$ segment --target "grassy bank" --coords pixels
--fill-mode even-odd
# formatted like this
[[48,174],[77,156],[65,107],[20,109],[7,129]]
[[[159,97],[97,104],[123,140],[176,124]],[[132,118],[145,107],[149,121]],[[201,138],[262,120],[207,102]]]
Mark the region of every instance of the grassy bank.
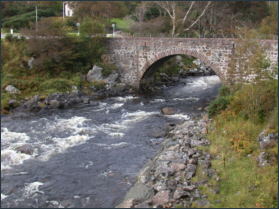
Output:
[[[43,71],[39,71],[33,68],[31,70],[28,65],[28,61],[30,58],[28,55],[27,45],[26,41],[22,40],[13,41],[1,40],[1,114],[8,113],[9,111],[9,100],[14,99],[18,100],[23,100],[27,97],[32,98],[34,95],[41,94],[41,98],[45,97],[49,94],[55,92],[57,93],[62,92],[70,91],[72,86],[74,85],[78,87],[82,86],[82,80],[79,73],[70,71],[62,71],[59,73],[55,73]],[[12,85],[21,91],[21,94],[15,94],[7,93],[5,89],[7,85]]]
[[[198,174],[194,180],[199,180],[203,178],[208,180],[207,186],[199,188],[209,197],[207,198],[211,203],[211,207],[216,208],[224,208],[228,207],[235,208],[278,208],[278,141],[270,144],[264,149],[260,151],[257,139],[262,131],[265,130],[265,136],[269,133],[278,133],[278,101],[277,106],[273,106],[273,110],[269,110],[267,116],[262,120],[257,120],[250,115],[246,116],[232,110],[236,110],[235,105],[237,103],[239,91],[234,94],[229,96],[229,102],[224,109],[215,114],[211,124],[209,123],[207,139],[211,141],[211,145],[206,148],[200,148],[213,155],[212,166],[218,173],[220,179],[208,178],[203,172],[200,166]],[[261,152],[267,152],[270,165],[263,167],[258,166],[257,159]],[[241,97],[244,104],[249,98]],[[214,191],[213,188],[217,188],[219,192]],[[224,97],[222,88],[220,92]],[[242,113],[245,109],[241,109]]]

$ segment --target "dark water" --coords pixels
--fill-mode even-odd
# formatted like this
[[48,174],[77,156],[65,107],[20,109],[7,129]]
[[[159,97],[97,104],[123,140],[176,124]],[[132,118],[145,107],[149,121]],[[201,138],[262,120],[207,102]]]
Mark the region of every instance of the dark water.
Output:
[[[117,97],[109,98],[86,105],[84,104],[45,115],[30,114],[26,115],[14,115],[1,117],[1,207],[39,207],[43,208],[60,207],[75,208],[79,207],[88,208],[112,208],[119,204],[123,199],[126,193],[133,185],[135,176],[146,162],[155,155],[163,138],[153,138],[154,132],[159,131],[168,123],[178,123],[184,120],[188,120],[192,115],[199,112],[198,108],[207,106],[217,95],[221,84],[217,75],[207,77],[194,77],[180,80],[183,81],[176,86],[167,88],[155,95],[132,95],[124,97]],[[160,109],[167,106],[176,107],[180,112],[172,117],[160,114]]]

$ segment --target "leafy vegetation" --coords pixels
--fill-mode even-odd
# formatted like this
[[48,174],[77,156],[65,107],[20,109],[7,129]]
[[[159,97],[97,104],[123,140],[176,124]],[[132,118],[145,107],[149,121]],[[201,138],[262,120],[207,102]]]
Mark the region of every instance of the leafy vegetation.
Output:
[[[234,208],[257,207],[278,208],[278,142],[270,143],[264,150],[268,156],[271,164],[264,167],[257,167],[257,159],[261,152],[259,148],[257,139],[264,128],[265,134],[272,133],[278,133],[278,82],[274,77],[274,72],[269,67],[271,66],[264,56],[264,52],[257,45],[251,44],[251,39],[242,39],[243,44],[241,48],[241,56],[245,57],[248,62],[237,67],[232,65],[232,72],[243,71],[242,75],[246,73],[246,70],[250,72],[256,72],[264,76],[258,77],[256,76],[249,80],[241,78],[234,77],[236,82],[228,87],[223,86],[220,90],[217,99],[210,104],[208,115],[213,118],[213,122],[209,126],[209,132],[207,136],[211,143],[210,147],[205,149],[214,156],[220,155],[220,158],[212,160],[212,167],[218,171],[221,181],[218,181],[213,178],[209,179],[209,184],[220,188],[220,194],[214,194],[210,188],[201,188],[208,198],[213,203],[211,206],[216,208],[229,206]],[[222,104],[223,99],[228,101],[226,107],[218,109]],[[253,56],[247,56],[247,52],[253,51]],[[204,178],[201,173],[196,179]],[[217,197],[220,203],[214,203]]]

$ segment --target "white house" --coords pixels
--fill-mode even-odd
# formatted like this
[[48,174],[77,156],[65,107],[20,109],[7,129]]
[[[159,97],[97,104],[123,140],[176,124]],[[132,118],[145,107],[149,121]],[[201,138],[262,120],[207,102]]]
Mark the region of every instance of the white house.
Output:
[[63,5],[64,9],[63,7],[64,11],[63,9],[64,12],[63,17],[64,15],[67,16],[72,16],[73,14],[73,9],[70,8],[68,2],[68,1],[64,2],[63,1]]

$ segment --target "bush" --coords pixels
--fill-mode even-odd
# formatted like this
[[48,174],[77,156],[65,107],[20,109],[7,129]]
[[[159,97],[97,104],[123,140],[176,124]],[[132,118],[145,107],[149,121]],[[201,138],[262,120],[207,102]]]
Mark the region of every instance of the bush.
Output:
[[228,96],[231,94],[231,91],[229,87],[224,85],[222,85],[219,90],[219,96],[227,97]]
[[208,117],[211,118],[215,116],[217,114],[221,112],[221,111],[226,109],[228,104],[229,104],[228,100],[224,97],[222,96],[218,96],[214,101],[210,103],[208,111]]

